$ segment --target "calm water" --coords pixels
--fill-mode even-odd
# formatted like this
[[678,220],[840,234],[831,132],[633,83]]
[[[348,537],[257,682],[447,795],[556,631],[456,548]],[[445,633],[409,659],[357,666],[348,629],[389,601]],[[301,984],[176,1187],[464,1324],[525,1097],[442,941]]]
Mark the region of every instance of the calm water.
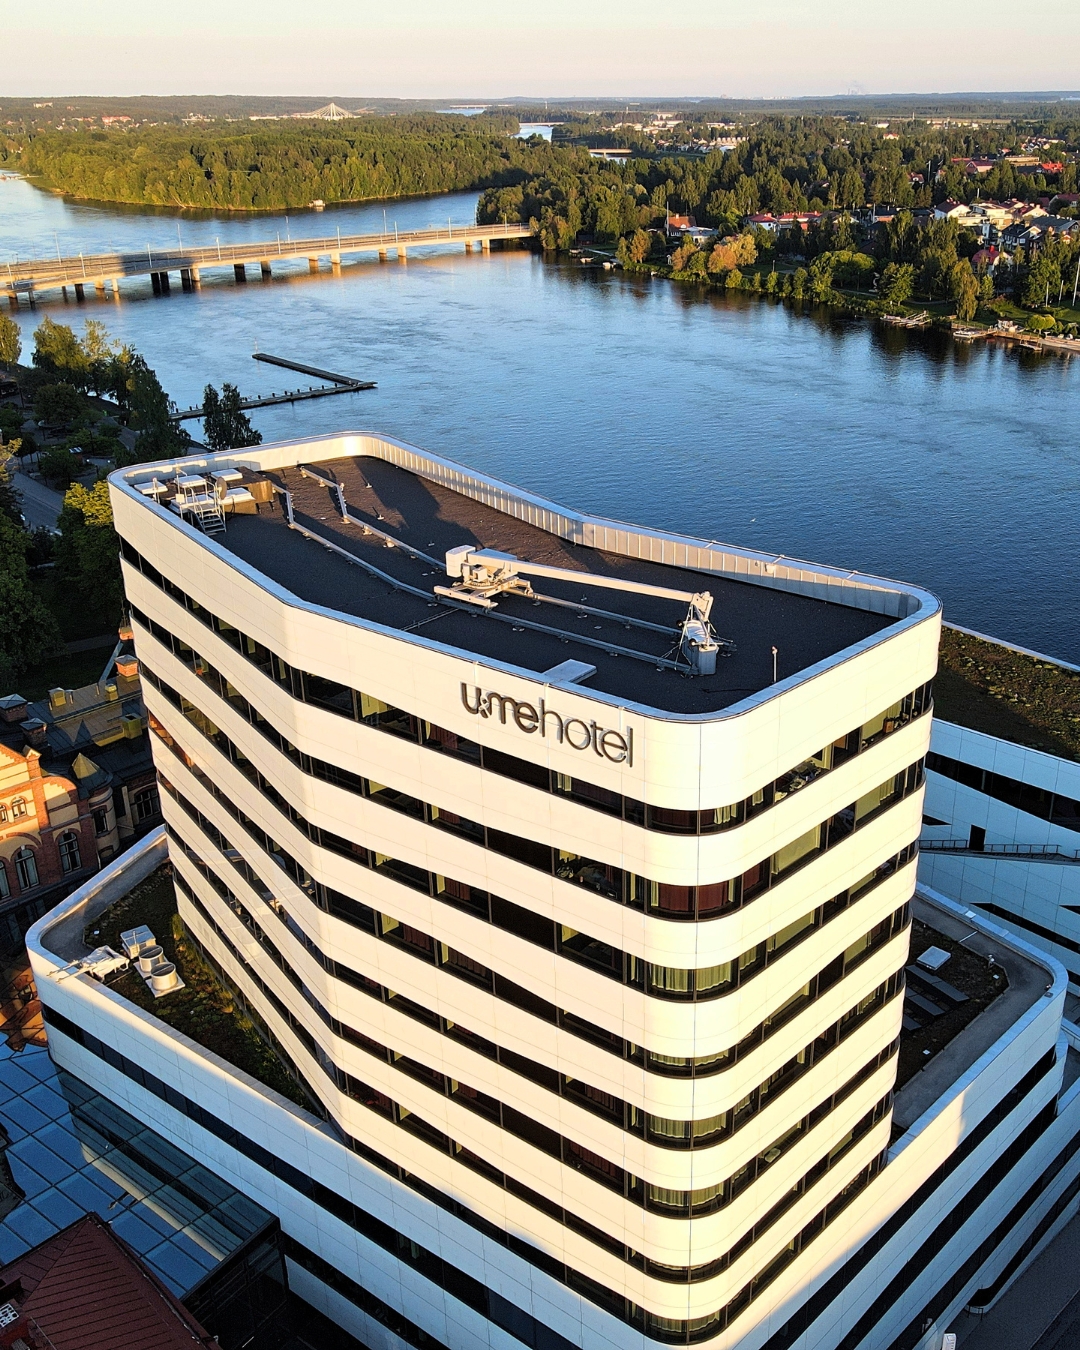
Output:
[[[371,259],[311,278],[303,264],[237,288],[228,272],[210,275],[199,293],[152,297],[148,281],[127,283],[120,305],[90,297],[82,307],[48,299],[36,312],[69,322],[101,317],[115,336],[140,348],[179,404],[198,402],[205,382],[234,381],[246,395],[284,388],[285,375],[251,361],[254,347],[378,382],[378,390],[253,414],[266,441],[361,427],[393,434],[586,510],[922,583],[942,596],[953,621],[1080,661],[1080,462],[1076,433],[1080,405],[1080,362],[954,344],[944,338],[813,316],[751,297],[704,295],[675,285],[548,263],[525,251],[479,255],[445,252],[382,265]],[[184,243],[376,229],[383,223],[382,205],[236,219],[79,206],[10,180],[0,183],[0,270],[10,256],[61,251],[174,245],[178,223]],[[472,220],[474,194],[387,205],[390,228]],[[36,320],[24,306],[19,317],[28,339]]]

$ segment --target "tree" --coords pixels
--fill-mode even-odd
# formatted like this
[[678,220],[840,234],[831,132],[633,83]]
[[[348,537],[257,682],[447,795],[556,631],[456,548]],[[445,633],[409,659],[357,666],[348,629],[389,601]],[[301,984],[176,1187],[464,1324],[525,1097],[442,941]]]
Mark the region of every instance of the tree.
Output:
[[949,293],[956,303],[956,316],[963,321],[969,321],[975,317],[979,301],[979,284],[968,259],[962,259],[954,264],[949,274]]
[[693,241],[687,241],[678,247],[672,256],[671,263],[672,270],[677,273],[688,271],[690,263],[695,254],[699,251]]
[[1021,302],[1025,307],[1033,308],[1042,307],[1050,296],[1056,301],[1061,279],[1060,266],[1048,250],[1044,250],[1035,259],[1028,269],[1022,293]]
[[34,411],[36,419],[40,422],[55,426],[70,425],[78,419],[83,411],[83,403],[76,389],[68,383],[52,383],[39,386],[34,401]]
[[877,288],[879,295],[891,306],[899,306],[909,299],[913,293],[915,277],[915,269],[911,263],[893,263],[887,264],[878,281]]
[[747,233],[726,238],[715,245],[708,260],[708,269],[710,273],[730,272],[740,267],[753,263],[757,257],[757,248],[753,237]]
[[190,438],[179,423],[172,419],[173,406],[153,371],[140,354],[132,355],[127,364],[128,377],[127,381],[132,425],[138,432],[135,454],[138,460],[158,460],[182,456],[190,444]]
[[32,360],[35,366],[58,380],[81,389],[85,389],[89,362],[81,344],[69,326],[56,323],[47,316],[34,333],[35,348]]
[[627,248],[628,260],[634,263],[642,263],[648,258],[651,247],[650,235],[644,230],[638,227],[630,239]]
[[252,427],[250,420],[241,408],[239,392],[235,386],[225,381],[220,397],[213,385],[207,385],[204,391],[203,412],[204,431],[210,448],[219,451],[257,445],[262,441],[261,434]]
[[47,659],[60,649],[60,636],[56,622],[30,584],[27,558],[30,536],[8,515],[0,510],[0,686],[11,692],[19,675],[28,667]]
[[22,347],[21,340],[21,332],[17,324],[8,315],[0,315],[0,363],[7,365],[13,365],[17,363],[21,354]]
[[56,550],[58,566],[61,573],[87,607],[100,614],[104,622],[118,622],[122,607],[122,592],[118,538],[115,532],[108,486],[103,479],[89,488],[77,483],[66,492],[59,519],[60,538]]
[[21,446],[21,441],[13,440],[0,447],[0,514],[21,527],[23,522],[22,517],[20,496],[15,486],[11,471],[15,459]]
[[67,488],[82,470],[77,456],[68,448],[58,446],[43,451],[39,457],[38,468],[43,478],[48,482]]

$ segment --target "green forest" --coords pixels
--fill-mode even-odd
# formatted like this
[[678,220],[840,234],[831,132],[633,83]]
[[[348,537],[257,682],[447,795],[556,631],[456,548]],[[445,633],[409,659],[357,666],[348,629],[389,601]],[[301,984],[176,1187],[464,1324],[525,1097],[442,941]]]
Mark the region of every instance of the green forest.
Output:
[[174,126],[116,130],[42,131],[8,139],[0,158],[44,185],[78,198],[144,205],[242,210],[297,209],[319,198],[327,203],[434,194],[511,183],[545,170],[555,153],[549,146],[514,139],[518,124],[514,117],[467,117],[421,114],[336,122],[277,123],[264,129],[240,129],[235,122],[180,129]]
[[[1077,190],[1077,166],[1067,161],[1060,175],[1024,174],[1005,161],[985,175],[971,176],[954,160],[1017,148],[1033,133],[1059,137],[1042,152],[1048,159],[1060,159],[1080,144],[1080,121],[1036,128],[1001,125],[986,129],[937,129],[921,122],[888,137],[880,128],[836,118],[771,117],[737,130],[745,137],[728,152],[645,154],[642,136],[625,137],[639,153],[622,162],[572,160],[558,156],[517,182],[491,186],[481,202],[481,219],[533,219],[549,247],[563,247],[581,231],[613,238],[663,217],[666,211],[694,214],[698,224],[730,232],[751,212],[841,212],[875,202],[910,208],[927,207],[946,199],[1023,198]],[[618,144],[619,134],[597,129],[594,118],[563,124],[554,148],[580,142]],[[672,131],[673,139],[690,139],[705,128],[687,124]]]

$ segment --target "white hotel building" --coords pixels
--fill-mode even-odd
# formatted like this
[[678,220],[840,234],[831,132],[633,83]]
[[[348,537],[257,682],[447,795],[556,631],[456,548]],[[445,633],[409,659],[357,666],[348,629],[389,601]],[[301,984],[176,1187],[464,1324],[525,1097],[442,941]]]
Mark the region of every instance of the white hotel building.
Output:
[[[302,1111],[87,976],[56,980],[77,932],[128,867],[145,870],[166,845],[154,839],[37,925],[28,940],[56,1059],[281,1217],[294,1287],[371,1346],[562,1350],[700,1343],[751,1350],[908,1350],[937,1343],[957,1309],[995,1296],[1074,1203],[1079,1057],[1061,1020],[1066,978],[1058,964],[938,896],[913,897],[941,606],[918,588],[580,515],[390,439],[351,434],[115,472],[111,490],[183,924],[268,1030],[311,1096]],[[894,1096],[913,905],[918,918],[1005,969],[1010,988]],[[192,478],[230,471],[212,502]]]

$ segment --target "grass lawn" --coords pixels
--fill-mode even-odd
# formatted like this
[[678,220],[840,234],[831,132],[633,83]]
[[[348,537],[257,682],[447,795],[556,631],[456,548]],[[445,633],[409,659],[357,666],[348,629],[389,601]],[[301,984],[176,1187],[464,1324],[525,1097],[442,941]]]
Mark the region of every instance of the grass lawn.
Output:
[[175,963],[186,987],[157,1000],[139,974],[132,968],[111,985],[115,991],[295,1103],[311,1111],[312,1104],[239,1005],[231,990],[225,987],[187,934],[177,912],[172,867],[167,862],[102,914],[83,934],[88,946],[108,945],[121,952],[120,933],[144,923],[150,927],[168,960]]

